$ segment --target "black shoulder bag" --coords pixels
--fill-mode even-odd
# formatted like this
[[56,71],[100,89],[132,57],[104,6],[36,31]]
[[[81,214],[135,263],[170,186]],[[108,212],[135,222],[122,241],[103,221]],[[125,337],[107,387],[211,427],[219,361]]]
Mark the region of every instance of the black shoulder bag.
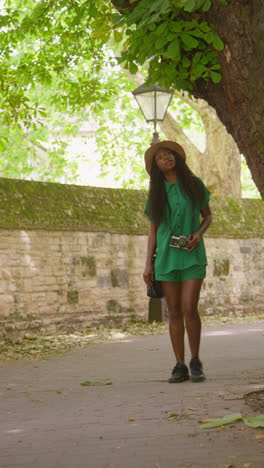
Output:
[[[162,285],[160,281],[154,279],[151,285],[152,286],[147,286],[147,296],[151,298],[161,298],[164,296],[162,288]],[[155,256],[155,254],[152,261],[153,265],[154,264]]]

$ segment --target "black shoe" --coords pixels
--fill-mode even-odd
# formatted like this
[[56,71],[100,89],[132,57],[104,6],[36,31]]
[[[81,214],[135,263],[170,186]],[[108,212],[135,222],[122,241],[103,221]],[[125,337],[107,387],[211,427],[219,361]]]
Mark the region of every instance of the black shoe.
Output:
[[203,368],[202,363],[199,359],[200,358],[192,358],[190,362],[190,366],[191,380],[193,382],[200,382],[205,380],[205,376],[203,372]]
[[171,376],[168,380],[169,383],[179,383],[190,379],[188,368],[185,364],[177,363],[175,367],[173,368]]

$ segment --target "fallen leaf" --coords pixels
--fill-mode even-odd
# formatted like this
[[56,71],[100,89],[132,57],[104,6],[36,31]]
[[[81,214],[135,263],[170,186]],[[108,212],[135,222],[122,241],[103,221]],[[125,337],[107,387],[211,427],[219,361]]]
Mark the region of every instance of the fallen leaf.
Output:
[[128,418],[128,422],[132,422],[136,419],[133,418]]
[[61,394],[62,392],[58,390],[56,390],[57,395],[58,394]]
[[246,418],[243,418],[244,423],[248,426],[254,428],[263,427],[264,429],[264,415],[259,415],[250,417]]
[[243,466],[243,468],[248,468],[252,467],[252,463],[244,463]]
[[198,409],[197,408],[189,407],[186,409],[194,411],[198,411]]
[[264,434],[259,434],[254,437],[257,439],[264,439]]
[[79,384],[82,386],[101,386],[112,385],[112,382],[95,382],[89,381],[85,381]]
[[181,415],[172,413],[168,415],[168,420],[177,420],[181,419]]
[[204,429],[217,427],[232,423],[235,421],[242,419],[242,417],[240,413],[235,413],[233,414],[227,415],[222,418],[219,418],[203,420],[199,421],[200,425],[201,423],[201,428],[205,428]]

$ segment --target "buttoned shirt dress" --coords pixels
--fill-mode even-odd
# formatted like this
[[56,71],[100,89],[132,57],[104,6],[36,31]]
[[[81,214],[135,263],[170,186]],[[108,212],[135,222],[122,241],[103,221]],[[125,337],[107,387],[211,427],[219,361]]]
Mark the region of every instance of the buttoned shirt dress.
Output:
[[[155,276],[166,274],[176,270],[183,270],[195,265],[207,265],[207,258],[203,239],[202,237],[197,247],[191,252],[187,250],[168,246],[171,235],[178,236],[183,235],[187,237],[198,230],[200,226],[200,211],[204,209],[209,203],[210,193],[200,178],[204,189],[204,199],[202,204],[194,207],[190,198],[181,190],[179,180],[174,183],[170,183],[164,180],[165,187],[169,206],[167,204],[164,217],[157,230],[157,240],[155,264],[154,263]],[[144,212],[149,218],[148,205],[147,201]]]

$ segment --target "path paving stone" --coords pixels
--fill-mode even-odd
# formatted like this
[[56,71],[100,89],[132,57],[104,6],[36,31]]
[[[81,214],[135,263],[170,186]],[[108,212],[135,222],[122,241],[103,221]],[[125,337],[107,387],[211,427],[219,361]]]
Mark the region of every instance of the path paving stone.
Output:
[[[0,468],[201,468],[245,468],[264,468],[264,439],[256,440],[255,435],[264,433],[263,429],[252,429],[239,422],[229,425],[224,429],[218,428],[207,430],[200,428],[198,420],[219,417],[236,412],[251,415],[253,410],[246,405],[243,398],[244,394],[264,387],[263,376],[264,326],[260,323],[204,329],[201,353],[207,380],[201,383],[168,384],[167,379],[174,364],[174,360],[168,335],[132,337],[123,341],[89,346],[44,361],[40,360],[0,363]],[[86,380],[101,382],[112,381],[112,386],[80,386]],[[174,419],[170,418],[171,413],[178,416]]]

